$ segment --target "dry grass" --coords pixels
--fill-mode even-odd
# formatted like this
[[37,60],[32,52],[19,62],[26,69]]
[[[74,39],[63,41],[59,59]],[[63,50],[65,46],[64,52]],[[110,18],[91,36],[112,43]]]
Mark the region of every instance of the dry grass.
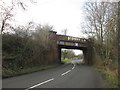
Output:
[[[119,88],[118,83],[118,63],[117,62],[113,62],[106,64],[106,62],[101,61],[103,60],[97,59],[96,60],[96,61],[94,65],[94,67],[96,67],[99,71],[105,75],[105,78],[109,85],[113,88]],[[110,61],[109,59],[108,61]]]
[[108,68],[107,67],[106,71],[103,72],[106,72],[106,78],[108,82],[109,82],[113,89],[114,88],[118,88],[118,70],[116,69],[115,71],[111,70]]

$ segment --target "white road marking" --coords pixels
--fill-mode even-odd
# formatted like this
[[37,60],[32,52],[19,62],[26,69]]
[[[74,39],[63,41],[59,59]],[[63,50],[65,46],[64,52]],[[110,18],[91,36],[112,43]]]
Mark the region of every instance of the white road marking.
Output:
[[64,73],[60,75],[62,75],[62,76],[70,72],[72,70],[69,70]]
[[[50,79],[43,82],[30,87],[24,90],[28,90],[39,86],[46,83],[51,81],[55,79],[53,78]],[[62,75],[62,76],[70,72],[72,70],[69,70],[64,73],[60,75]],[[74,69],[75,67],[75,63],[74,66],[71,68]]]
[[55,79],[53,78],[51,79],[50,79],[38,84],[28,88],[29,89],[24,89],[27,90],[28,90],[39,86],[46,83],[51,81]]
[[72,69],[76,68],[75,67],[75,63],[73,67]]

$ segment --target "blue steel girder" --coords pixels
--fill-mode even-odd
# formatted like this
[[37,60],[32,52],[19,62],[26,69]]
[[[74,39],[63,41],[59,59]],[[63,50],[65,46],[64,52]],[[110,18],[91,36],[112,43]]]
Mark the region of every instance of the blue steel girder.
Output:
[[67,46],[80,47],[87,47],[88,43],[87,45],[87,42],[80,42],[72,41],[62,40],[58,40],[57,43],[58,45]]

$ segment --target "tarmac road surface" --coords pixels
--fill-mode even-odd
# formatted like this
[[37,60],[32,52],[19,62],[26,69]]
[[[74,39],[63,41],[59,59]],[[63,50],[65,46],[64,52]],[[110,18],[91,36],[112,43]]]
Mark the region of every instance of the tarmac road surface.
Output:
[[24,89],[29,90],[35,88],[109,88],[108,84],[105,81],[102,77],[100,73],[98,72],[93,68],[89,66],[85,65],[83,65],[79,64],[80,60],[76,60],[74,61],[70,61],[65,64],[58,67],[49,69],[36,72],[15,77],[4,79],[3,80],[3,85],[2,83],[3,88],[26,88]]

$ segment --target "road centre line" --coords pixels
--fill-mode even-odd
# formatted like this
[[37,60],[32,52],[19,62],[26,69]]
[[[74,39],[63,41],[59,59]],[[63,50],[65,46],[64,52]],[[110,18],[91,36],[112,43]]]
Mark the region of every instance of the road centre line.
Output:
[[76,68],[75,67],[75,63],[73,67],[72,69]]
[[64,73],[60,75],[62,75],[62,76],[70,72],[72,70],[69,70]]
[[[50,79],[45,81],[35,85],[30,87],[24,90],[28,90],[39,86],[46,83],[51,81],[55,79],[53,78]],[[62,75],[62,76],[70,72],[72,70],[69,70],[64,73],[60,75]],[[75,63],[74,66],[71,68],[74,69],[75,67]]]
[[50,79],[45,81],[41,83],[40,83],[28,88],[29,89],[24,89],[27,90],[28,90],[39,86],[46,83],[51,81],[55,79],[53,78]]

